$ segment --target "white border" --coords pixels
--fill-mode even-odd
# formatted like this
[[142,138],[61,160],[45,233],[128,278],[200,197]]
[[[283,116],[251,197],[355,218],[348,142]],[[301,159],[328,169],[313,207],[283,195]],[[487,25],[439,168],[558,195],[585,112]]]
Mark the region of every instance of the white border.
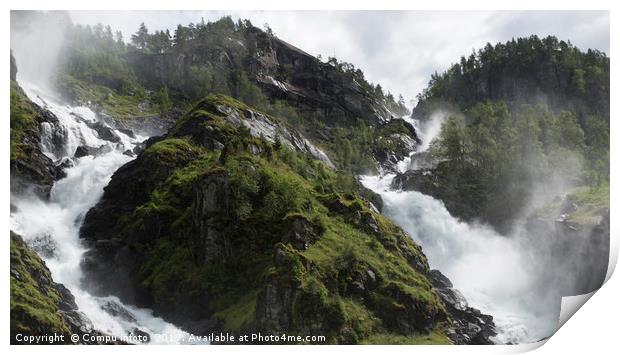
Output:
[[[593,0],[585,1],[552,1],[542,0],[500,1],[478,0],[456,1],[437,0],[429,2],[414,3],[410,1],[384,0],[380,2],[367,0],[334,2],[325,0],[314,0],[310,2],[298,3],[288,0],[264,0],[260,1],[242,0],[220,0],[199,2],[186,0],[167,1],[155,0],[133,2],[114,0],[95,2],[63,0],[51,1],[23,0],[19,1],[5,1],[6,11],[1,14],[5,29],[2,48],[9,51],[9,9],[46,9],[105,10],[165,9],[262,10],[288,9],[293,10],[401,9],[450,10],[612,10],[610,16],[613,21],[618,2]],[[536,345],[516,346],[459,346],[356,346],[352,347],[324,346],[318,347],[304,346],[260,346],[256,347],[234,346],[201,347],[175,346],[102,347],[56,346],[39,347],[17,346],[6,350],[16,353],[42,352],[59,353],[88,352],[93,353],[125,352],[156,354],[174,352],[202,353],[207,352],[224,353],[253,352],[269,354],[295,352],[301,354],[313,354],[318,351],[331,353],[346,351],[373,354],[380,352],[399,353],[412,352],[435,353],[515,353],[531,350],[538,347],[540,343]],[[617,276],[605,284],[579,312],[569,321],[537,352],[546,354],[563,353],[588,353],[597,354],[614,353],[618,348],[618,330],[620,282]],[[8,115],[9,87],[8,82],[2,88],[2,142],[0,156],[4,167],[9,167],[9,120]],[[618,194],[614,184],[611,189],[612,212],[610,269],[607,276],[608,280],[618,259],[618,226],[614,207],[618,205]],[[9,342],[9,279],[6,275],[1,284],[4,305],[1,316],[5,347]],[[617,53],[618,25],[611,21],[611,48],[612,98],[618,79],[616,67],[618,62],[612,53]],[[9,199],[9,168],[1,176],[3,202],[0,213],[5,216],[4,222],[8,233]],[[612,117],[612,128],[611,153],[614,158],[618,155],[618,143],[613,138],[617,137],[618,125]],[[1,246],[0,255],[3,259],[6,270],[9,266],[9,247],[8,238]],[[618,161],[611,159],[612,181],[618,181]],[[616,117],[618,106],[612,99],[611,116]],[[9,57],[5,54],[5,73],[8,73]]]

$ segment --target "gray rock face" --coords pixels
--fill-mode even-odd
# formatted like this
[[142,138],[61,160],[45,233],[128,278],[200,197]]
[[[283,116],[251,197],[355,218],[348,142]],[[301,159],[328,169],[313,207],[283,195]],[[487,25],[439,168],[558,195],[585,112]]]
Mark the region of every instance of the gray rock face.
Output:
[[226,238],[230,223],[228,205],[229,207],[229,188],[228,175],[224,172],[209,175],[200,183],[195,188],[197,197],[193,211],[193,220],[195,224],[196,235],[193,239],[194,250],[194,254],[197,260],[205,264],[215,259],[225,257],[226,254],[231,252],[232,246],[227,242]]
[[154,137],[152,136],[160,136],[166,133],[173,125],[175,121],[182,113],[178,111],[174,111],[164,115],[154,115],[134,117],[128,120],[118,120],[102,112],[98,113],[99,117],[111,128],[115,129],[131,137],[137,135]]
[[[269,276],[257,298],[255,316],[256,330],[275,334],[284,330],[294,330],[300,334],[319,334],[324,333],[325,329],[329,329],[328,324],[331,310],[311,307],[315,301],[312,295],[303,292],[298,281],[278,276]],[[276,267],[286,269],[290,267],[289,262],[288,251],[281,245],[275,249],[274,258]],[[296,309],[301,304],[306,304],[309,309]],[[307,269],[310,265],[303,265]]]
[[237,111],[225,106],[218,106],[218,110],[227,115],[227,120],[237,127],[244,126],[250,130],[250,134],[255,137],[262,137],[273,144],[278,139],[284,144],[294,150],[311,155],[316,159],[323,161],[328,167],[336,168],[327,155],[299,133],[281,123],[277,123],[263,114],[249,109],[244,112],[244,117],[240,117]]
[[109,152],[113,149],[108,145],[102,145],[99,147],[91,147],[82,145],[77,147],[75,153],[74,151],[74,156],[75,158],[79,158],[90,155],[95,157]]
[[495,343],[490,339],[494,336],[497,335],[492,315],[483,314],[478,310],[469,306],[465,298],[458,290],[454,289],[450,280],[438,270],[431,270],[427,275],[433,286],[442,300],[452,320],[451,328],[447,332],[448,337],[456,344],[489,345]]
[[567,220],[566,215],[577,207],[574,201],[564,200],[556,216],[549,218],[532,217],[528,219],[525,225],[527,239],[531,238],[537,247],[534,251],[534,259],[540,263],[540,287],[543,288],[553,284],[553,291],[562,296],[585,294],[596,290],[602,286],[607,272],[610,248],[610,217],[609,210],[605,209],[598,212],[598,216],[588,223],[579,223]]
[[135,315],[128,311],[128,310],[118,303],[113,301],[107,301],[105,304],[101,305],[101,309],[105,311],[114,317],[118,317],[126,321],[131,322],[137,322]]

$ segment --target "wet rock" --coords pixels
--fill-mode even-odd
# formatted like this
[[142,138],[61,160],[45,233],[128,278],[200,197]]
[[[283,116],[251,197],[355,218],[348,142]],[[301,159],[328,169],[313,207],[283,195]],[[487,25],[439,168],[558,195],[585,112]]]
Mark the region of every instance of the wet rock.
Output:
[[366,272],[366,273],[368,277],[369,282],[371,286],[371,287],[369,288],[373,288],[372,286],[377,284],[375,283],[377,282],[375,273],[370,269],[369,268]]
[[136,155],[140,154],[142,151],[152,144],[154,144],[157,140],[161,138],[162,137],[152,137],[148,139],[135,145],[133,149],[132,148],[132,152]]
[[137,321],[134,315],[124,307],[118,303],[113,301],[107,301],[99,307],[103,310],[114,317],[118,317],[125,321],[133,323]]
[[79,146],[76,149],[75,153],[74,151],[74,157],[79,158],[90,155],[92,154],[90,148],[85,146]]
[[74,162],[71,158],[67,157],[64,157],[60,159],[60,160],[56,162],[57,176],[60,178],[66,176],[66,174],[64,170],[72,167],[76,164]]
[[63,317],[70,327],[72,333],[77,334],[90,334],[94,332],[94,328],[92,323],[84,313],[76,310],[70,311],[60,311]]
[[113,129],[98,121],[97,122],[88,124],[90,128],[96,131],[100,139],[105,140],[116,143],[120,142],[121,140],[120,136],[115,132],[114,133]]
[[568,196],[558,202],[558,208],[544,216],[530,216],[525,224],[524,238],[529,238],[537,247],[532,251],[534,258],[540,262],[540,271],[538,276],[541,288],[552,283],[558,295],[586,294],[596,290],[601,287],[604,282],[608,269],[610,246],[610,220],[609,209],[590,210],[587,218],[582,217],[576,220],[570,217],[572,212],[576,211],[579,207],[579,203]]
[[452,288],[453,286],[452,282],[444,275],[438,270],[433,269],[427,275],[433,286],[434,287],[439,289]]
[[[499,218],[494,218],[487,214],[483,216],[480,211],[481,207],[480,202],[470,199],[463,199],[458,189],[446,188],[446,186],[451,186],[453,177],[449,165],[444,162],[433,163],[433,168],[429,169],[423,168],[416,170],[412,170],[402,173],[396,174],[391,183],[391,188],[396,190],[413,191],[417,191],[434,198],[443,202],[446,208],[451,215],[465,221],[469,221],[482,218],[483,221],[488,223],[501,233],[506,231],[506,221]],[[477,174],[477,171],[471,166],[467,166],[466,169],[471,169],[470,174]]]
[[40,124],[40,144],[43,151],[51,153],[56,157],[60,157],[64,155],[64,149],[67,141],[68,133],[64,127],[58,122],[56,117],[51,112],[42,110],[41,117],[43,120]]
[[451,328],[447,332],[448,337],[456,344],[488,345],[495,343],[490,339],[497,335],[492,315],[482,314],[479,310],[469,306],[464,296],[458,290],[454,289],[450,280],[438,270],[431,270],[427,275],[433,286],[443,302],[446,309],[452,320]]
[[126,135],[131,138],[135,138],[136,137],[134,133],[131,129],[123,128],[117,128],[118,131]]
[[107,145],[100,145],[102,146],[96,148],[82,145],[77,147],[75,152],[74,155],[75,158],[80,158],[86,156],[93,156],[95,157],[109,152],[113,150],[112,149],[111,147]]
[[222,114],[226,115],[226,119],[235,126],[238,127],[245,126],[253,137],[260,137],[272,143],[279,141],[283,144],[296,151],[306,153],[323,162],[330,168],[335,168],[335,166],[326,154],[298,132],[274,121],[268,117],[259,112],[247,109],[240,113],[236,109],[223,105],[217,106],[217,108]]
[[78,309],[78,307],[75,301],[75,297],[71,294],[70,290],[66,288],[63,284],[55,283],[55,287],[61,297],[59,304],[59,308],[64,311],[74,311]]
[[183,112],[178,110],[174,110],[164,115],[150,115],[134,117],[128,120],[121,120],[115,119],[103,112],[98,112],[98,117],[106,123],[110,127],[132,138],[135,138],[136,134],[143,136],[160,136],[166,133],[173,125],[177,118],[181,116]]

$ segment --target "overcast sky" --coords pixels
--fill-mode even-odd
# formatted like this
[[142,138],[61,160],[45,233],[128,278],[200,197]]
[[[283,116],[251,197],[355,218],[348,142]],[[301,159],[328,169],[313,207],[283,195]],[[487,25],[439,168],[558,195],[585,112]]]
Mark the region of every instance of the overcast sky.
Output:
[[408,102],[424,89],[432,73],[444,71],[462,55],[467,55],[489,42],[494,43],[532,34],[541,36],[554,35],[561,39],[568,40],[581,49],[595,48],[609,54],[610,38],[609,11],[504,11],[500,12],[390,11],[143,11],[70,11],[73,23],[88,24],[102,23],[111,25],[114,30],[121,30],[126,40],[144,21],[149,31],[167,29],[173,31],[177,24],[197,23],[203,16],[206,22],[228,14],[234,18],[249,18],[256,27],[268,23],[278,37],[313,55],[321,54],[324,58],[335,55],[338,59],[353,63],[357,67],[362,69],[371,82],[378,83],[396,95],[402,93]]

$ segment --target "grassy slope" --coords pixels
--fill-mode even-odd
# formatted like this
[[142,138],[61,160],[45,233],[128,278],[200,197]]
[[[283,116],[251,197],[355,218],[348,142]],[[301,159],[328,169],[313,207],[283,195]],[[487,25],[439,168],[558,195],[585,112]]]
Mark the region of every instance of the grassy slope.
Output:
[[13,340],[15,334],[19,333],[27,335],[58,334],[69,334],[69,328],[59,313],[58,305],[62,296],[51,285],[52,276],[49,270],[39,256],[24,243],[21,237],[11,232],[10,251],[11,274],[10,281],[10,319],[11,339]]
[[10,126],[11,160],[25,159],[27,157],[24,149],[24,145],[23,141],[29,130],[36,129],[37,125],[36,118],[36,112],[31,103],[17,83],[18,82],[12,81],[10,83]]
[[[576,188],[566,196],[567,200],[575,203],[578,207],[575,211],[568,213],[566,217],[566,221],[577,224],[588,225],[597,224],[603,211],[610,208],[610,188],[609,181],[605,183],[597,186],[584,186]],[[558,210],[561,208],[562,200],[557,200],[546,205],[534,213],[534,216],[541,218],[557,218],[559,213]]]
[[[105,86],[96,84],[85,80],[78,79],[69,75],[64,75],[58,80],[62,92],[70,92],[74,99],[81,103],[99,106],[107,114],[116,119],[130,119],[136,117],[146,116],[158,114],[159,110],[148,95],[135,93],[133,94],[124,94],[116,91]],[[146,104],[141,108],[139,105]]]

